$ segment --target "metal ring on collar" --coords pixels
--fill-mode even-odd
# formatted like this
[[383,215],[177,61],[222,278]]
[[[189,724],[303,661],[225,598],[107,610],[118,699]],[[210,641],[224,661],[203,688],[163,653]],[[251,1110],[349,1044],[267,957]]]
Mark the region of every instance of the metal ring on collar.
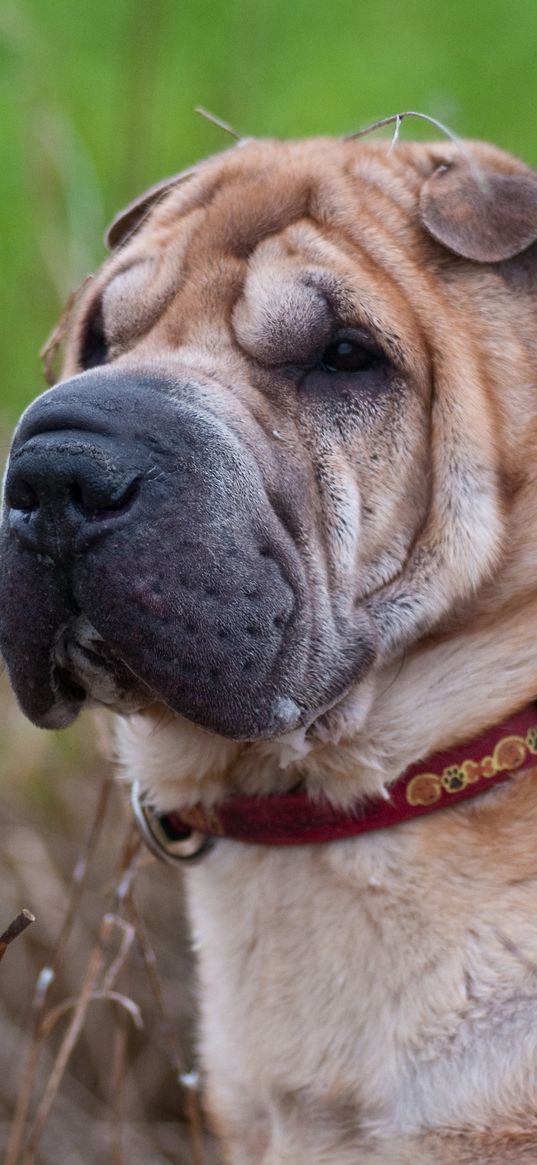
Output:
[[131,791],[131,804],[135,820],[140,833],[149,850],[161,860],[173,865],[184,863],[192,863],[204,857],[214,845],[214,839],[209,835],[194,829],[187,829],[182,837],[170,838],[162,824],[161,818],[147,798],[147,794],[141,788],[139,782],[134,782]]

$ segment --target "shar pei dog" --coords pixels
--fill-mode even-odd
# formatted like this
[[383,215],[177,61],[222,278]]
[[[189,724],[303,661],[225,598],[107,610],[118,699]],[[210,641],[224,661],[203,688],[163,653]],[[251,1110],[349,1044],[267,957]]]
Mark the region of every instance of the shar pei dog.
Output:
[[200,1044],[207,1109],[228,1165],[474,1165],[537,1161],[537,587],[537,175],[510,155],[481,143],[387,143],[360,139],[281,142],[249,139],[150,190],[116,219],[109,233],[111,257],[82,293],[67,330],[62,378],[27,409],[16,428],[5,480],[0,546],[0,642],[15,693],[27,717],[42,727],[65,727],[86,704],[105,704],[117,713],[117,747],[123,769],[136,781],[136,811],[152,847],[184,867],[191,922],[199,960]]

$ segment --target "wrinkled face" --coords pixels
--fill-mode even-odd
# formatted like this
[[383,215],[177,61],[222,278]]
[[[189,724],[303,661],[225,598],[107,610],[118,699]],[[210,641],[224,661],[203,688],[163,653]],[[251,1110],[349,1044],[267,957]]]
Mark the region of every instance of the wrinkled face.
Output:
[[[472,263],[454,257],[430,235],[418,213],[420,193],[450,150],[410,145],[389,156],[385,146],[319,141],[308,143],[247,143],[176,181],[114,254],[84,296],[70,335],[64,380],[29,407],[16,430],[6,477],[0,552],[0,642],[15,690],[28,717],[46,727],[70,722],[88,696],[126,712],[156,701],[208,729],[236,738],[274,737],[314,721],[375,666],[435,623],[488,574],[499,539],[497,468],[486,421],[477,420],[484,387],[482,362],[472,355]],[[468,296],[462,317],[454,302]]]

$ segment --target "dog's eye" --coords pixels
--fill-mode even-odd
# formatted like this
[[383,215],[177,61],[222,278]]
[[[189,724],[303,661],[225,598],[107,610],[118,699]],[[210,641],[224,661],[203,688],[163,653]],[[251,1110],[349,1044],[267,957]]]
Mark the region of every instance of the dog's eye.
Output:
[[377,349],[364,343],[357,339],[343,337],[332,342],[325,350],[319,363],[319,367],[325,372],[334,373],[340,372],[355,373],[366,371],[379,364],[383,357]]
[[81,346],[80,361],[81,369],[86,370],[104,364],[108,357],[108,344],[105,334],[102,308],[100,303],[86,322]]

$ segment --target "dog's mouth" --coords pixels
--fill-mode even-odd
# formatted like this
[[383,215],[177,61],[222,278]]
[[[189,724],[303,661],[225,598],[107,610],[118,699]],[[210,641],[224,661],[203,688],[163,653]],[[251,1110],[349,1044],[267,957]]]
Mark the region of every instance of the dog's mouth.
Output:
[[52,685],[63,700],[71,698],[83,701],[88,700],[124,714],[137,712],[155,700],[155,693],[140,679],[105,641],[84,615],[80,614],[70,619],[63,628],[54,646],[52,654]]
[[[296,591],[275,559],[263,558],[264,573],[258,572],[256,548],[244,549],[239,573],[226,575],[225,568],[209,576],[199,565],[204,561],[200,548],[189,582],[177,595],[178,562],[185,571],[185,552],[161,561],[144,525],[136,525],[134,532],[128,527],[103,540],[65,569],[52,559],[35,554],[4,528],[0,533],[0,643],[14,689],[25,714],[40,727],[63,728],[72,722],[86,703],[97,703],[127,716],[155,702],[210,731],[236,739],[277,738],[313,721],[320,710],[337,700],[353,680],[371,665],[375,654],[366,630],[357,626],[354,637],[334,658],[312,634],[308,621],[308,606],[301,610]],[[216,562],[218,546],[206,554]]]

